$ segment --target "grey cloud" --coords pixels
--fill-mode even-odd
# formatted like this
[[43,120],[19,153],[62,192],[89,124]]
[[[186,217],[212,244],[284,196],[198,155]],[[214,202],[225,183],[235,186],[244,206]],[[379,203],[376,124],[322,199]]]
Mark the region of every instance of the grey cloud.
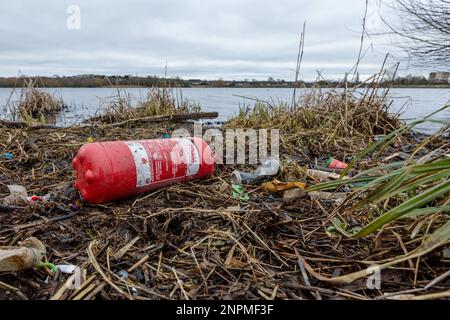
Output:
[[[311,79],[316,76],[316,70],[321,70],[326,76],[338,77],[353,66],[358,52],[362,16],[364,11],[364,1],[344,0],[338,2],[330,0],[308,1],[258,1],[254,0],[204,1],[188,0],[111,2],[102,0],[92,1],[81,0],[61,1],[44,0],[33,2],[20,0],[13,2],[1,0],[0,21],[0,75],[16,75],[19,70],[26,74],[38,74],[42,75],[90,73],[121,74],[162,74],[164,62],[168,61],[170,76],[238,79],[249,78],[266,79],[269,75],[277,78],[292,79],[295,66],[299,34],[303,21],[307,21],[306,45],[301,74],[303,78]],[[384,43],[377,38],[369,39],[376,49],[370,50],[361,66],[361,74],[369,74],[376,71],[384,56]],[[67,7],[74,4],[81,8],[81,30],[70,30],[66,29]]]

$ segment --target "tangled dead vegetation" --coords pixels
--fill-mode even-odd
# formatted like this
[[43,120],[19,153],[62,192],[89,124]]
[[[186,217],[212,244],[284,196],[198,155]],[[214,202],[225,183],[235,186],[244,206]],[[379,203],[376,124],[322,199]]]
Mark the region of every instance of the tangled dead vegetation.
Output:
[[64,104],[63,100],[48,92],[41,88],[37,87],[36,80],[29,79],[27,83],[27,86],[21,90],[20,98],[18,104],[18,108],[21,116],[23,120],[34,119],[38,119],[43,117],[49,114],[55,113],[60,111],[64,108]]
[[303,155],[307,157],[336,155],[344,158],[364,148],[377,135],[385,135],[397,129],[404,124],[397,115],[389,113],[388,89],[381,93],[377,89],[369,88],[367,89],[355,89],[340,91],[333,89],[326,91],[322,89],[313,89],[304,94],[294,105],[280,104],[273,106],[266,102],[257,102],[253,108],[245,107],[241,109],[239,115],[228,123],[227,127],[260,128],[278,128],[283,136],[281,143],[282,151],[288,154]]
[[119,88],[117,95],[104,100],[101,108],[102,114],[87,121],[91,122],[112,123],[127,121],[130,120],[155,116],[193,113],[200,112],[201,108],[197,103],[193,103],[184,99],[180,93],[171,88],[158,88],[150,88],[144,93],[144,97],[138,99],[122,92]]
[[[0,128],[0,154],[13,154],[13,159],[0,158],[0,198],[8,195],[7,185],[16,184],[25,186],[30,194],[51,195],[51,201],[31,206],[0,207],[0,245],[14,245],[30,236],[40,239],[47,246],[47,260],[55,264],[68,264],[81,267],[82,287],[72,288],[73,276],[43,268],[14,273],[0,273],[0,298],[67,299],[346,299],[447,298],[450,285],[447,278],[449,266],[448,247],[442,246],[421,256],[408,259],[382,270],[382,288],[373,291],[366,286],[367,268],[379,261],[391,261],[414,250],[431,233],[445,225],[448,218],[444,212],[394,222],[362,238],[347,237],[342,235],[351,227],[369,222],[368,210],[349,214],[339,210],[336,201],[306,197],[289,204],[283,202],[282,195],[263,193],[259,185],[247,186],[248,202],[233,198],[229,177],[232,170],[248,167],[218,165],[215,175],[205,180],[173,185],[144,195],[108,205],[92,205],[83,201],[73,186],[72,160],[79,147],[88,141],[131,140],[158,138],[185,124],[167,122],[163,125],[134,123],[125,127],[103,126],[102,122],[120,121],[119,111],[114,117],[104,118],[94,126],[57,129]],[[342,94],[327,94],[314,103],[305,96],[304,105],[269,108],[258,104],[253,111],[228,121],[226,128],[280,126],[282,143],[282,171],[276,178],[281,180],[298,179],[310,186],[318,184],[301,169],[320,162],[330,153],[339,156],[356,155],[373,140],[373,135],[393,132],[402,125],[396,116],[389,116],[385,104],[368,95],[360,100]],[[411,141],[420,144],[427,137],[412,135],[409,131],[380,153],[380,159],[387,155],[412,152]],[[427,142],[428,151],[438,149],[445,153],[450,151],[448,136],[442,135]],[[355,166],[354,170],[375,167],[378,161],[367,155]],[[334,217],[340,217],[350,225],[347,229],[331,222]],[[360,276],[349,279],[338,277],[355,273]],[[423,156],[428,152],[422,149],[416,156]],[[306,155],[305,146],[311,151]]]

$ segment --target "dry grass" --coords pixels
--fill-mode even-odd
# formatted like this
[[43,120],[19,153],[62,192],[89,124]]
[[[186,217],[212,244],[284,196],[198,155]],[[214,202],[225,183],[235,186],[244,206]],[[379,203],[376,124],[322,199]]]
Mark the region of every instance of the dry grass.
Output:
[[[13,245],[31,235],[47,244],[49,261],[56,264],[74,264],[87,272],[87,283],[80,289],[69,289],[62,284],[70,280],[68,275],[58,274],[48,278],[44,270],[0,274],[0,281],[15,288],[8,293],[0,291],[0,298],[28,297],[38,299],[96,299],[382,299],[407,292],[440,293],[449,288],[444,276],[448,271],[448,262],[438,250],[414,260],[406,261],[383,271],[381,290],[367,290],[364,278],[344,285],[326,280],[335,273],[344,274],[365,270],[373,262],[391,259],[413,250],[424,237],[438,227],[441,219],[425,223],[419,218],[413,222],[399,221],[361,239],[346,238],[330,228],[336,204],[332,201],[304,198],[288,205],[283,203],[281,194],[265,195],[257,185],[245,187],[251,200],[240,201],[231,197],[230,172],[237,168],[230,166],[218,166],[215,175],[205,180],[173,185],[150,193],[116,203],[96,206],[83,202],[73,185],[72,160],[79,147],[91,137],[98,141],[160,138],[167,131],[161,125],[134,123],[131,127],[100,126],[74,127],[56,130],[42,129],[34,130],[0,127],[0,153],[14,154],[13,160],[0,159],[0,198],[7,196],[7,184],[22,184],[31,194],[44,195],[51,192],[52,200],[45,204],[18,208],[0,208],[0,245]],[[260,105],[227,123],[227,127],[279,127],[282,131],[282,155],[297,166],[314,162],[314,153],[299,159],[299,153],[308,148],[316,153],[356,154],[377,134],[387,133],[400,126],[397,117],[388,115],[386,103],[369,94],[359,99],[340,93],[306,95],[298,105],[272,108]],[[147,105],[147,112],[188,112],[157,94],[156,104]],[[122,120],[120,111],[138,112],[125,117],[138,117],[142,111],[130,111],[127,101],[115,106],[114,116]],[[450,146],[440,140],[426,147],[435,149],[442,146],[448,153]],[[391,154],[408,146],[398,144],[385,151]],[[349,224],[360,224],[360,217],[345,217]],[[311,186],[317,182],[304,175],[302,180]],[[377,164],[371,159],[363,159],[369,167]],[[103,118],[99,121],[112,121],[117,118]],[[418,236],[411,240],[411,230]]]
[[21,90],[20,98],[18,104],[18,108],[21,115],[24,120],[40,118],[46,115],[54,113],[62,110],[64,106],[63,98],[58,98],[54,95],[51,94],[36,86],[36,80],[29,79],[25,88]]
[[364,148],[377,135],[387,134],[399,128],[403,123],[398,119],[398,115],[389,114],[389,105],[386,92],[381,94],[373,89],[368,89],[364,92],[354,89],[343,92],[332,89],[324,92],[323,89],[311,89],[292,106],[287,104],[280,104],[272,106],[264,102],[257,102],[253,108],[246,107],[241,109],[239,115],[228,122],[225,127],[234,128],[278,128],[282,137],[282,151],[291,155],[295,154],[313,156],[331,155],[344,157]]
[[192,103],[173,93],[173,89],[169,88],[158,88],[154,87],[149,89],[145,94],[144,98],[137,100],[125,93],[123,93],[119,90],[117,95],[106,100],[102,101],[102,115],[89,119],[90,122],[96,122],[111,123],[159,115],[168,115],[190,113],[200,111],[200,107],[197,103]]
[[[381,260],[402,254],[404,250],[412,250],[417,244],[410,240],[410,224],[400,223],[378,234],[359,239],[347,239],[328,233],[329,219],[334,207],[333,202],[303,199],[291,205],[284,205],[279,195],[267,196],[256,186],[246,188],[251,197],[247,203],[231,198],[229,175],[234,168],[225,166],[218,167],[215,176],[206,180],[175,185],[117,203],[97,206],[83,202],[74,188],[71,162],[78,148],[91,136],[98,141],[158,138],[165,132],[160,126],[148,125],[128,128],[109,127],[106,131],[100,127],[81,128],[76,127],[59,130],[33,130],[0,128],[0,151],[14,154],[14,160],[0,160],[0,198],[7,195],[6,184],[22,184],[33,194],[44,195],[51,192],[54,198],[47,204],[2,212],[0,216],[0,245],[11,245],[33,234],[47,245],[49,261],[56,264],[74,264],[87,271],[87,276],[92,282],[81,290],[64,289],[59,298],[70,299],[76,296],[106,299],[223,299],[228,298],[243,299],[316,299],[354,299],[381,298],[383,293],[396,292],[426,285],[437,276],[448,270],[448,266],[438,258],[438,252],[421,259],[417,270],[410,268],[406,261],[403,268],[384,271],[382,291],[366,290],[363,280],[350,285],[338,286],[310,278],[313,288],[307,285],[300,271],[303,259],[314,270],[327,277],[337,270],[342,274],[366,269],[368,260]],[[6,273],[0,274],[0,280],[19,289],[26,297],[38,299],[50,299],[67,280],[69,275],[60,275],[46,282],[47,275],[42,271],[29,271],[14,274]],[[130,248],[119,258],[112,256],[132,241]],[[16,298],[12,291],[0,293],[1,298]],[[128,278],[123,280],[117,275],[131,269]],[[308,179],[308,185],[315,183]],[[438,293],[443,286],[437,286]]]

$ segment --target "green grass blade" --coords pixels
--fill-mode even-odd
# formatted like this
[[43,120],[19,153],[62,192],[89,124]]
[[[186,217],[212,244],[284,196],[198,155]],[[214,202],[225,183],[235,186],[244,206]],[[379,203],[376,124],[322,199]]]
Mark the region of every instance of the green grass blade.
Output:
[[345,176],[355,165],[359,161],[365,156],[379,147],[384,148],[392,143],[395,139],[397,137],[413,128],[417,125],[425,122],[440,123],[444,125],[449,125],[448,121],[429,119],[434,115],[450,107],[450,104],[447,104],[422,119],[414,121],[394,131],[387,135],[382,139],[374,143],[372,143],[358,154],[355,157],[348,166],[341,174],[341,176]]
[[450,181],[448,180],[435,186],[412,198],[398,206],[383,214],[371,222],[354,235],[355,238],[360,238],[369,234],[377,230],[386,224],[400,217],[405,214],[426,204],[450,191]]
[[377,149],[378,147],[383,145],[392,143],[396,137],[411,129],[411,125],[407,125],[398,129],[387,135],[382,139],[376,142],[372,143],[358,154],[355,157],[341,174],[341,176],[343,176],[347,175],[350,170],[354,167],[356,163],[362,159],[365,156],[371,152]]
[[445,159],[432,162],[415,166],[412,168],[412,172],[417,173],[424,173],[432,171],[450,169],[450,158],[446,159]]
[[396,180],[399,180],[394,185],[393,183],[391,188],[379,188],[375,190],[371,193],[365,199],[358,203],[353,207],[354,209],[359,208],[366,204],[370,202],[375,203],[385,200],[399,194],[414,190],[421,186],[425,186],[429,183],[438,181],[450,175],[450,170],[446,170],[444,171],[438,171],[437,173],[424,175],[407,180],[401,180],[402,176],[398,176]]
[[354,183],[367,183],[373,180],[378,177],[360,177],[360,178],[353,179],[355,178],[348,179],[344,179],[326,182],[321,183],[309,186],[309,187],[304,190],[307,192],[316,191],[333,190],[338,188],[344,185],[346,185]]
[[436,207],[431,207],[416,209],[402,216],[401,218],[404,219],[416,217],[426,215],[438,213],[450,212],[450,205],[446,205],[448,206]]
[[371,192],[369,194],[366,198],[355,205],[351,210],[352,211],[363,206],[364,205],[370,202],[376,203],[382,200],[382,199],[386,199],[396,194],[396,190],[410,177],[410,171],[406,169],[388,182],[380,186]]

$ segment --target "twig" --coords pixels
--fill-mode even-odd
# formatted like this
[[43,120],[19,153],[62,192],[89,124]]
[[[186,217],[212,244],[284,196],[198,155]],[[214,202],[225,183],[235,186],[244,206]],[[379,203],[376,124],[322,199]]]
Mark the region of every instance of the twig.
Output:
[[1,281],[0,282],[0,287],[4,289],[5,290],[9,290],[13,292],[22,299],[25,300],[29,300],[28,297],[23,294],[20,289],[17,288]]
[[303,24],[303,28],[301,33],[298,51],[297,62],[295,76],[294,84],[294,88],[292,100],[292,108],[293,108],[296,102],[296,91],[298,84],[298,79],[300,71],[302,60],[303,59],[304,45],[305,34],[306,20]]

